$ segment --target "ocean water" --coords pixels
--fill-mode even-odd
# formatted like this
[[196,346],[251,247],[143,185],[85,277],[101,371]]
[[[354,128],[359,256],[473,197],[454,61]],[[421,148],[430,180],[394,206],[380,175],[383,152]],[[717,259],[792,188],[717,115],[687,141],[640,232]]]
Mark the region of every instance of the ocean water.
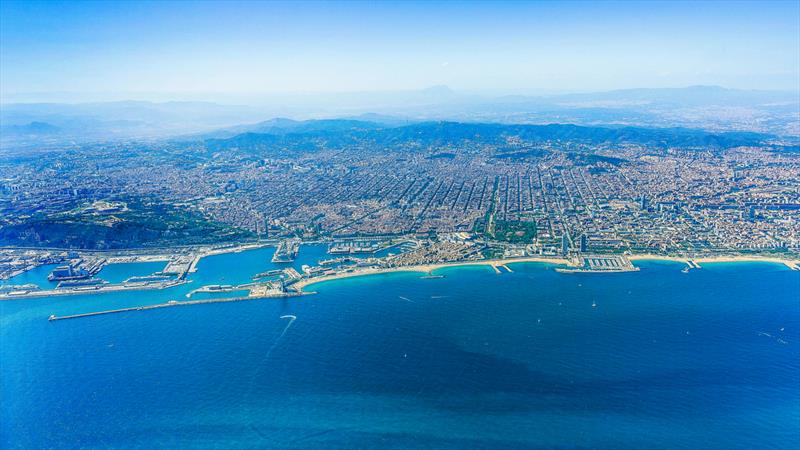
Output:
[[[21,300],[0,302],[1,448],[514,448],[800,448],[800,273],[772,263],[710,264],[684,275],[681,264],[642,261],[640,272],[616,274],[559,274],[549,265],[534,263],[512,264],[513,273],[496,274],[491,268],[478,266],[441,269],[442,279],[421,279],[417,273],[400,273],[336,280],[310,286],[317,294],[298,298],[201,305],[47,322],[48,316],[175,300],[203,284],[247,282],[252,274],[269,269],[272,248],[203,259],[192,283],[167,290]],[[324,248],[307,251],[300,265],[324,256]]]

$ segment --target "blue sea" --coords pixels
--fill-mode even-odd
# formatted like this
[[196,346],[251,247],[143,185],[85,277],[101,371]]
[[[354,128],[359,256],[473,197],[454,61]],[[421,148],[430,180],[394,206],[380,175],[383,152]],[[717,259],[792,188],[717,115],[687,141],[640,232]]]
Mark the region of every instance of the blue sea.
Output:
[[[1,448],[520,448],[800,448],[800,273],[773,263],[708,264],[684,274],[679,263],[639,262],[640,272],[611,274],[561,274],[552,265],[533,263],[511,264],[512,273],[496,274],[490,267],[474,266],[438,270],[445,278],[423,279],[416,273],[398,273],[337,280],[310,286],[317,294],[302,297],[176,307],[51,322],[46,317],[184,299],[186,293],[207,283],[235,284],[249,281],[252,275],[277,266],[269,262],[273,248],[204,258],[189,284],[165,290],[0,301]],[[324,246],[303,247],[296,267],[326,257]],[[116,279],[163,267],[118,267],[106,273]],[[46,283],[46,269],[13,280]]]

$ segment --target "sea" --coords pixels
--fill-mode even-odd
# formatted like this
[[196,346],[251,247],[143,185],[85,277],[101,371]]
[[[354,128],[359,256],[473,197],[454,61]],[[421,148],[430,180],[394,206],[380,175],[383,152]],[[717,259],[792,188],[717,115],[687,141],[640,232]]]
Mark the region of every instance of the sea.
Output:
[[[270,262],[273,247],[203,258],[188,284],[167,289],[0,301],[0,449],[76,448],[294,448],[411,448],[518,448],[711,449],[800,448],[800,273],[776,263],[715,263],[684,273],[679,262],[637,261],[638,273],[556,273],[554,265],[520,262],[499,274],[486,265],[437,269],[438,278],[423,278],[421,273],[401,272],[320,282],[307,288],[318,293],[308,296],[174,307],[49,322],[47,317],[188,299],[185,295],[205,284],[248,283],[253,275],[280,266]],[[98,275],[116,281],[161,270],[163,263],[109,265]],[[302,246],[295,268],[328,257],[323,246]],[[11,279],[11,284],[34,283],[46,286],[47,266]]]

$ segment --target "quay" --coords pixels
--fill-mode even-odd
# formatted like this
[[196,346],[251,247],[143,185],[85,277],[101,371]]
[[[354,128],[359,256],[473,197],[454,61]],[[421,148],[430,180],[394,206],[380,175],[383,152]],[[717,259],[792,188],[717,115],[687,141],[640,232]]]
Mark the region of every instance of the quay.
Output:
[[0,293],[0,301],[12,299],[17,299],[56,296],[123,291],[146,290],[163,289],[184,284],[190,281],[177,279],[179,280],[152,283],[140,282],[116,284],[110,284],[110,283],[77,287],[70,287],[42,290],[19,291],[5,292]]

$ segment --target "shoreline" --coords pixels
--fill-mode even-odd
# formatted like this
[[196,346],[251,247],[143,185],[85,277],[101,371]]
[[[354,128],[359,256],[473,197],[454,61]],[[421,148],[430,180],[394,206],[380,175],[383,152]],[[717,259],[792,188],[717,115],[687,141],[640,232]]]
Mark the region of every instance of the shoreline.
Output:
[[[456,261],[393,267],[366,267],[347,272],[313,278],[304,278],[293,284],[291,288],[297,292],[303,292],[303,289],[313,284],[340,279],[397,272],[416,272],[430,274],[434,271],[443,268],[471,266],[488,266],[494,268],[495,272],[502,273],[498,267],[516,263],[544,263],[572,267],[572,262],[568,259],[556,256],[531,256],[527,257]],[[693,257],[686,255],[664,255],[644,253],[645,254],[619,255],[632,262],[641,261],[668,261],[687,264],[691,261],[699,268],[701,264],[752,262],[764,262],[781,264],[792,270],[800,270],[800,258],[790,258],[777,256],[747,255],[717,255]],[[82,294],[105,293],[126,290],[140,290],[163,289],[187,282],[158,286],[137,285],[129,286],[116,285],[103,287],[95,290],[74,290],[56,291],[50,290],[34,291],[21,295],[0,294],[0,301],[42,297]],[[196,253],[186,272],[193,273],[197,271],[197,266],[201,259],[210,256],[232,253],[237,253],[264,248],[273,247],[275,243],[267,242],[259,242],[226,247],[201,249]],[[112,256],[113,263],[136,262],[160,262],[166,259],[163,253],[151,255]]]
[[746,255],[728,255],[706,256],[693,257],[689,256],[673,256],[649,254],[641,254],[639,255],[623,255],[631,261],[643,261],[647,260],[658,261],[666,261],[677,262],[687,264],[692,261],[698,264],[713,263],[761,262],[766,262],[780,264],[784,265],[791,269],[796,270],[795,267],[800,267],[800,258],[796,259],[783,258],[774,256]]
[[[526,257],[522,258],[514,258],[427,264],[386,268],[368,268],[314,278],[304,279],[293,284],[292,288],[300,292],[305,288],[314,284],[342,279],[381,274],[409,272],[425,273],[430,274],[434,271],[443,268],[483,265],[493,267],[517,263],[546,263],[560,265],[571,266],[570,261],[564,258],[550,257]],[[774,257],[752,256],[710,256],[694,258],[690,257],[647,254],[638,255],[622,255],[630,261],[666,261],[677,262],[687,264],[689,260],[699,264],[711,263],[762,262],[781,264],[792,270],[800,270],[800,259],[796,260]],[[616,273],[607,271],[591,271],[595,273]],[[623,272],[638,272],[638,267],[634,270],[627,270]]]
[[437,269],[467,266],[485,266],[496,267],[516,263],[540,263],[560,265],[570,265],[569,260],[561,258],[535,257],[525,257],[523,258],[515,258],[469,261],[460,261],[448,262],[384,268],[366,268],[338,274],[300,280],[291,286],[299,292],[302,292],[305,287],[322,282],[330,281],[347,278],[381,274],[407,272],[413,272],[430,274]]

